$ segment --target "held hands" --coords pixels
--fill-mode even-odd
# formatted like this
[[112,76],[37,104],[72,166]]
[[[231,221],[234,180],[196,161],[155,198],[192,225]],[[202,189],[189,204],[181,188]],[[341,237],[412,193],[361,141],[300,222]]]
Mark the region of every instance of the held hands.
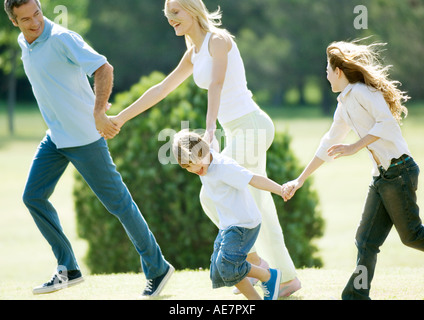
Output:
[[281,195],[284,201],[286,202],[292,198],[298,189],[302,187],[304,182],[298,179],[296,179],[288,182],[282,185],[282,193]]
[[[120,131],[120,127],[116,123],[112,121],[113,117],[109,117],[103,112],[98,112],[94,114],[96,128],[102,137],[106,139],[111,139],[115,137]],[[106,110],[107,110],[112,106],[108,103],[107,107],[106,105]]]
[[204,140],[210,144],[211,148],[217,152],[219,152],[219,144],[215,136],[216,126],[212,128],[207,128],[204,135]]
[[212,143],[215,138],[216,125],[212,127],[207,127],[204,136],[204,140],[208,143]]
[[[288,182],[282,185],[282,192],[281,196],[286,202],[292,198],[298,189],[302,187],[306,178],[321,166],[324,161],[315,156],[314,158],[307,167],[301,175],[296,179]],[[358,142],[353,144],[337,144],[330,147],[327,151],[328,156],[333,157],[336,159],[345,156],[353,155],[359,151],[364,143],[370,144],[369,143],[376,140],[373,138],[374,140],[370,141],[362,139]]]

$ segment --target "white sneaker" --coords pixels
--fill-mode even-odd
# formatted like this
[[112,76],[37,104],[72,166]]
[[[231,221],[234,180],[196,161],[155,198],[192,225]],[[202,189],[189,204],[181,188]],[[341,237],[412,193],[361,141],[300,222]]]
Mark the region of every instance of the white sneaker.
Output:
[[60,270],[55,272],[50,281],[43,284],[34,288],[33,289],[33,294],[43,294],[50,293],[72,286],[76,285],[84,281],[81,273],[79,270],[75,270],[67,272]]

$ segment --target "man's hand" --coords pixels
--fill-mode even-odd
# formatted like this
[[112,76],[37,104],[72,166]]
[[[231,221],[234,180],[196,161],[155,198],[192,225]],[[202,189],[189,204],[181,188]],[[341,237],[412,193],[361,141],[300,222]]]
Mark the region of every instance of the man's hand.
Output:
[[116,116],[109,116],[109,118],[112,122],[113,123],[117,126],[118,129],[120,130],[125,123],[119,115],[114,115]]
[[103,137],[106,139],[111,139],[113,138],[119,133],[120,129],[117,125],[113,123],[105,113],[98,113],[96,114],[95,115],[95,121],[96,127],[98,131],[101,135]]

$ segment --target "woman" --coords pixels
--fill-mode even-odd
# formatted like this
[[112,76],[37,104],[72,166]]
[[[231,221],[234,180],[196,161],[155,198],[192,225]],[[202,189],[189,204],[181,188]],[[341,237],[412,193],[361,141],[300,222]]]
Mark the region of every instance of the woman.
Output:
[[[388,80],[387,68],[379,63],[377,49],[380,44],[361,45],[356,42],[334,42],[327,49],[327,77],[334,92],[341,92],[338,98],[339,103],[335,112],[334,121],[329,131],[323,138],[315,156],[297,179],[287,183],[284,197],[287,202],[303,184],[306,179],[326,161],[354,154],[366,147],[373,165],[373,179],[370,186],[361,221],[356,234],[356,243],[358,251],[357,268],[342,293],[342,299],[369,299],[370,286],[374,273],[379,247],[383,244],[393,225],[395,226],[403,243],[409,247],[424,251],[424,227],[419,216],[416,193],[418,183],[419,167],[414,161],[400,130],[399,123],[403,114],[407,115],[407,109],[403,104],[409,97],[397,88],[398,82]],[[341,143],[350,130],[354,130],[360,138],[356,143],[346,145]]]
[[[129,120],[153,106],[163,99],[191,75],[198,86],[208,90],[208,102],[205,139],[209,142],[213,141],[216,129],[216,120],[220,122],[225,131],[227,146],[222,153],[234,159],[241,165],[257,174],[266,175],[266,152],[274,139],[274,127],[272,121],[256,104],[252,99],[252,94],[247,88],[244,66],[238,49],[231,34],[226,30],[219,28],[221,15],[219,11],[210,14],[201,0],[165,0],[165,11],[169,23],[174,29],[177,36],[185,36],[187,50],[176,69],[167,76],[162,82],[146,91],[137,101],[112,119],[120,127]],[[296,276],[294,265],[285,246],[284,240],[273,199],[269,192],[259,191],[252,188],[251,192],[263,216],[262,229],[252,253],[248,256],[248,261],[257,265],[268,266],[255,252],[260,252],[273,268],[279,268],[283,273],[280,296],[287,296],[300,289],[300,283]],[[200,198],[203,209],[213,222],[218,226],[218,217],[214,204],[202,189]]]

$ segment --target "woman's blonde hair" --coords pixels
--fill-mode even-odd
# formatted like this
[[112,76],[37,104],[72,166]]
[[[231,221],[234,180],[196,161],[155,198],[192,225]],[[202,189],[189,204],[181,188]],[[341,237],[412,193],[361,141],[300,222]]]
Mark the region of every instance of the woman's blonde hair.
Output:
[[183,130],[174,135],[172,149],[174,156],[182,168],[186,168],[192,164],[199,164],[210,152],[210,145],[197,133],[186,130]]
[[[233,38],[233,36],[226,30],[219,27],[223,24],[221,23],[222,13],[219,6],[215,12],[209,12],[202,0],[165,0],[165,4],[164,13],[167,18],[178,22],[178,20],[173,13],[169,9],[167,4],[171,1],[175,1],[196,20],[204,31],[219,35],[219,36]],[[193,41],[187,34],[185,37],[187,48],[191,48],[193,45]]]
[[329,63],[333,70],[338,68],[343,71],[350,84],[353,83],[361,82],[378,90],[381,91],[395,119],[400,123],[402,118],[402,113],[406,117],[408,113],[407,108],[403,105],[409,98],[405,93],[397,88],[401,83],[397,81],[393,81],[389,79],[389,70],[391,66],[383,66],[380,57],[380,48],[386,45],[385,43],[374,43],[369,45],[359,44],[363,39],[350,42],[339,41],[331,43],[327,48],[327,58]]

